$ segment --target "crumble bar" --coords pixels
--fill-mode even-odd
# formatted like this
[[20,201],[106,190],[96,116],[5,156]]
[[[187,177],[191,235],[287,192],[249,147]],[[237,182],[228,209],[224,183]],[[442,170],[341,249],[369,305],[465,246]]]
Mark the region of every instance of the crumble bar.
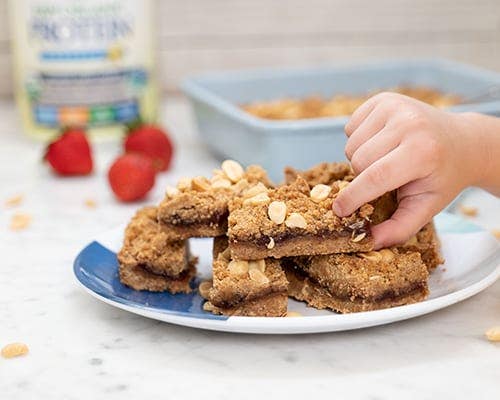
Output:
[[349,254],[336,254],[307,257],[298,257],[285,259],[283,263],[289,283],[289,295],[297,300],[304,301],[310,306],[320,309],[330,309],[342,313],[361,312],[398,306],[413,303],[424,300],[429,293],[427,284],[428,272],[422,261],[419,253],[414,252],[400,253],[396,250],[384,249],[376,252],[372,251],[367,253]]
[[239,259],[260,259],[270,257],[280,258],[285,256],[331,254],[330,253],[368,251],[373,250],[373,239],[370,232],[370,227],[373,215],[385,214],[389,217],[389,213],[376,209],[377,205],[365,204],[348,217],[337,217],[332,210],[332,204],[339,191],[343,190],[350,182],[344,181],[335,181],[331,185],[319,184],[310,189],[310,186],[300,174],[293,183],[269,190],[265,194],[265,201],[255,202],[251,199],[235,198],[229,204],[230,211],[228,232],[230,249],[233,257]]
[[157,222],[157,207],[144,207],[137,212],[126,228],[123,246],[117,256],[119,263],[119,275],[122,283],[137,290],[166,291],[173,293],[191,291],[189,283],[195,272],[196,259],[190,256],[188,241],[182,240],[173,240],[172,234]]
[[440,248],[441,246],[433,221],[427,224],[415,235],[410,238],[407,242],[397,248],[401,252],[417,252],[421,254],[422,260],[427,267],[429,272],[435,269],[438,265],[443,264],[444,260],[440,253]]
[[267,174],[260,166],[252,165],[245,170],[236,161],[227,160],[222,163],[222,170],[214,170],[214,175],[210,180],[204,177],[186,178],[180,180],[176,188],[167,189],[167,195],[158,207],[158,220],[179,238],[184,239],[192,237],[214,237],[227,234],[228,203],[234,196],[238,196],[247,191],[258,191],[272,186]]
[[[294,182],[298,176],[302,177],[309,185],[312,190],[314,186],[323,185],[331,185],[337,181],[342,181],[351,182],[354,178],[354,173],[349,163],[345,162],[323,162],[303,171],[297,170],[291,167],[286,167],[284,171],[285,177],[285,184],[290,184]],[[388,219],[394,212],[397,208],[397,194],[395,190],[386,193],[370,203],[374,206],[374,211],[371,217],[371,224],[375,225]]]
[[212,287],[208,290],[207,301],[204,306],[205,310],[218,314],[245,316],[255,316],[278,317],[286,315],[288,298],[287,291],[288,282],[278,260],[271,259],[251,261],[232,260],[228,249],[227,237],[219,237],[214,239],[214,247],[213,276]]

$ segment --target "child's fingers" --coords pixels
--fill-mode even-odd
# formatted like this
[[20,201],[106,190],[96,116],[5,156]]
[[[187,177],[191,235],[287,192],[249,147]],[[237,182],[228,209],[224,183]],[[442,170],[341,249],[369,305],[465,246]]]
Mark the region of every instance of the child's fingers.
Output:
[[346,157],[351,160],[353,155],[357,150],[361,146],[371,138],[380,132],[385,126],[387,119],[387,109],[377,105],[372,111],[362,122],[351,135],[348,139],[345,148]]
[[340,216],[346,216],[351,214],[362,205],[382,195],[387,192],[400,187],[411,181],[415,178],[415,171],[416,163],[415,159],[405,147],[399,146],[398,148],[375,162],[369,167],[362,172],[338,195],[333,204],[333,209],[336,214]]
[[423,194],[413,197],[406,197],[402,199],[397,210],[390,219],[372,227],[371,231],[375,241],[375,249],[387,247],[405,242],[432,218],[435,213],[434,199],[431,195]]
[[359,174],[379,159],[383,157],[395,149],[400,143],[400,136],[398,131],[385,127],[379,132],[364,143],[355,151],[350,160],[355,173]]
[[346,124],[344,129],[347,136],[350,137],[352,134],[373,110],[378,102],[377,96],[373,96],[356,109]]

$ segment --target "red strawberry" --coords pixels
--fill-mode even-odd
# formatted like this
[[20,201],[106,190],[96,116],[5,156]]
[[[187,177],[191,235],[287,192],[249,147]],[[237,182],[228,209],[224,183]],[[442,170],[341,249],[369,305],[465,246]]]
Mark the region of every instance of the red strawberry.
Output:
[[86,137],[85,130],[81,128],[68,128],[62,132],[62,135],[48,145],[44,158],[51,166],[56,173],[62,175],[86,175],[92,173],[93,165],[91,150],[89,143]]
[[114,162],[108,172],[108,179],[111,187],[117,198],[124,202],[128,202],[138,200],[144,197],[154,185],[155,181],[155,171],[152,160],[144,155],[131,153],[120,156]]
[[154,166],[157,171],[164,171],[168,169],[171,162],[173,151],[173,145],[167,133],[158,126],[150,124],[140,124],[135,127],[131,128],[128,135],[125,140],[124,145],[126,153],[140,153],[149,157],[153,160]]

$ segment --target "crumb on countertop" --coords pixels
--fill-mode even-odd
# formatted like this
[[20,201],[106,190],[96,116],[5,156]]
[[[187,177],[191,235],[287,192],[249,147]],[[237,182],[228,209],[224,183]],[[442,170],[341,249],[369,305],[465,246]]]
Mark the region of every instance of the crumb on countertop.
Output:
[[32,216],[29,214],[22,212],[16,212],[16,213],[12,215],[9,227],[10,227],[11,230],[16,231],[25,229],[29,227],[32,221]]
[[24,195],[22,194],[17,194],[7,198],[4,202],[4,206],[8,208],[15,207],[21,205],[24,199]]
[[459,207],[459,209],[462,214],[467,216],[474,217],[478,215],[478,208],[461,204]]
[[87,208],[92,208],[92,209],[97,207],[97,205],[96,201],[90,198],[86,198],[88,199],[85,199],[84,204]]
[[12,358],[24,355],[28,353],[29,349],[27,345],[23,343],[17,342],[13,343],[11,343],[6,345],[1,349],[1,353],[2,357],[7,358]]
[[485,335],[489,341],[496,342],[500,342],[500,326],[496,326],[489,329],[485,332]]

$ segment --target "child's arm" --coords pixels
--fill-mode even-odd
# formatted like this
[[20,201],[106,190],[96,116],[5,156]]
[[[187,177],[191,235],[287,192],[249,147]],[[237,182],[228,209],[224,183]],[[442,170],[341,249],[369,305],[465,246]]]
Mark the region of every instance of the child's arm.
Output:
[[500,119],[474,113],[452,114],[405,96],[391,93],[381,93],[369,99],[355,111],[345,128],[348,139],[345,151],[357,176],[349,186],[338,195],[333,207],[337,215],[346,216],[365,203],[391,190],[398,189],[399,207],[390,220],[384,222],[372,228],[377,248],[388,246],[403,242],[416,232],[441,210],[466,186],[477,186],[485,189],[496,195],[500,195]]

